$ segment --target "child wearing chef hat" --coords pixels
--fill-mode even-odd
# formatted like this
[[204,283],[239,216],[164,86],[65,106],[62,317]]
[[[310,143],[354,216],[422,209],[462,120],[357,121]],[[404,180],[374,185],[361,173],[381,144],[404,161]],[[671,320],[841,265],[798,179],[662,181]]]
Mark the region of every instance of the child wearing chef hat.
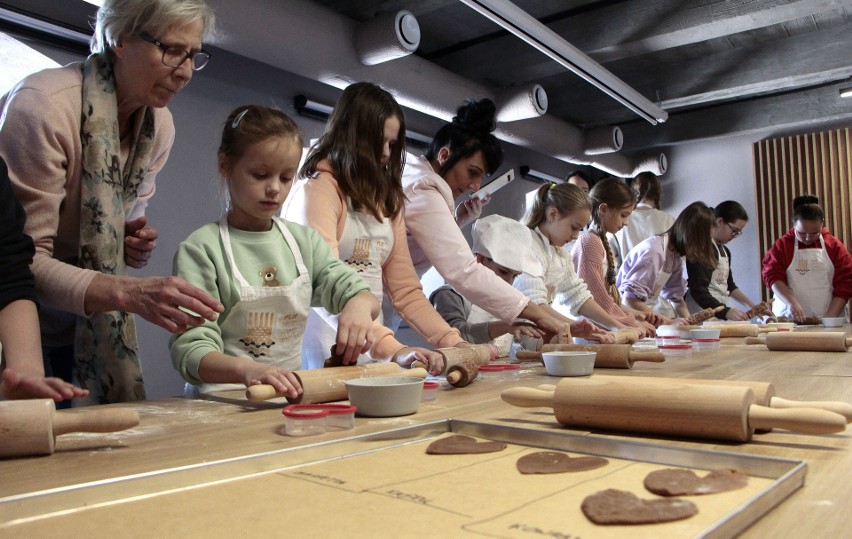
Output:
[[[472,249],[477,261],[511,285],[520,272],[540,276],[542,269],[531,249],[531,231],[518,221],[497,215],[491,215],[477,220],[472,226]],[[478,344],[491,343],[497,348],[500,356],[508,356],[513,341],[528,337],[537,341],[543,334],[527,322],[518,320],[511,324],[501,321],[465,298],[448,284],[434,291],[430,297],[433,306],[451,326],[458,329],[463,339],[469,342]]]

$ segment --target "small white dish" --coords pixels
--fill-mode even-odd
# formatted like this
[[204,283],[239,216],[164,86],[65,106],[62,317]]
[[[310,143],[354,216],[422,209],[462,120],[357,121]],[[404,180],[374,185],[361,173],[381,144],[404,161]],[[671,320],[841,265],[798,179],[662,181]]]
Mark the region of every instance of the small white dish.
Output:
[[344,381],[347,387],[350,404],[357,406],[357,415],[372,417],[391,417],[409,415],[417,412],[422,396],[424,381],[418,378],[402,377],[370,377],[348,380]]
[[721,328],[703,328],[701,329],[694,329],[690,330],[690,337],[693,341],[697,340],[716,339],[720,338]]
[[821,320],[824,327],[828,328],[832,328],[841,327],[847,323],[845,317],[823,317]]
[[553,376],[587,376],[592,374],[595,362],[596,352],[584,351],[555,351],[551,352],[543,352],[542,356],[547,374]]

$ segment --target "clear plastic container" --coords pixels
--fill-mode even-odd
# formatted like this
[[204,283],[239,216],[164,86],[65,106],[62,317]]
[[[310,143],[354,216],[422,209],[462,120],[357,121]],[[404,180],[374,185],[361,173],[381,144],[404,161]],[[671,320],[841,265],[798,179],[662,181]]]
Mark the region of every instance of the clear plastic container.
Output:
[[503,365],[480,365],[479,367],[477,379],[483,381],[495,381],[503,379]]
[[285,433],[290,436],[305,436],[325,433],[327,429],[327,419],[329,412],[327,409],[296,404],[286,406],[282,411],[285,422]]
[[503,370],[502,373],[502,380],[518,380],[519,378],[520,365],[514,364],[506,364],[502,366]]
[[720,348],[721,339],[717,338],[710,338],[706,339],[692,339],[692,346],[694,350],[716,350]]
[[671,345],[677,345],[681,343],[681,339],[680,335],[659,335],[659,333],[656,337],[656,343],[658,347],[661,347]]
[[421,401],[432,401],[437,400],[438,394],[438,389],[439,385],[438,382],[430,381],[425,381],[423,385],[423,389],[421,397]]
[[692,342],[681,342],[676,344],[667,344],[659,346],[659,350],[663,353],[666,358],[677,358],[690,357],[692,350]]

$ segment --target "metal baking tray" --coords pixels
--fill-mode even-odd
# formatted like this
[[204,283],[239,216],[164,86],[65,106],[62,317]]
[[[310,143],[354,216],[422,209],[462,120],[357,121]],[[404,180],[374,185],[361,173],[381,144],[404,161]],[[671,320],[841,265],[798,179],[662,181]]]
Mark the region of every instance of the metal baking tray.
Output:
[[[748,527],[803,485],[807,467],[804,461],[671,446],[662,444],[622,440],[593,435],[579,435],[557,430],[544,431],[457,420],[445,420],[315,443],[307,445],[100,481],[0,499],[0,529],[13,530],[15,525],[71,512],[106,506],[133,500],[201,488],[271,474],[285,474],[299,468],[367,455],[413,444],[422,444],[448,433],[462,434],[522,446],[563,451],[652,464],[706,470],[734,467],[753,477],[768,479],[767,486],[726,512],[725,516],[700,532],[696,537],[732,537]],[[601,527],[601,534],[606,535],[607,528]]]

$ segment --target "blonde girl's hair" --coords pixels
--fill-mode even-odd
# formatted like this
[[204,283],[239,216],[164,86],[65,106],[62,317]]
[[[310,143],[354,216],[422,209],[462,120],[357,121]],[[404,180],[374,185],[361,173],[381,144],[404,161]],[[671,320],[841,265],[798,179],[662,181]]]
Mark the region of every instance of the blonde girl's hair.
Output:
[[669,230],[663,233],[669,235],[669,248],[684,257],[690,262],[714,269],[716,262],[711,237],[711,231],[715,218],[713,210],[702,202],[698,201],[690,204],[680,213]]
[[623,208],[635,206],[636,202],[634,194],[630,188],[624,181],[614,178],[605,178],[594,185],[589,194],[592,204],[592,219],[594,231],[598,235],[602,242],[606,253],[607,265],[606,282],[611,286],[616,283],[615,259],[604,229],[601,224],[600,205],[605,203],[610,208],[619,210]]
[[546,220],[549,207],[555,207],[560,216],[579,210],[592,210],[592,204],[587,194],[578,186],[566,183],[558,184],[546,183],[538,189],[532,205],[524,219],[524,224],[531,229],[535,229]]
[[[328,120],[323,134],[312,148],[300,172],[301,177],[313,177],[319,162],[326,157],[330,160],[340,189],[351,201],[355,210],[371,214],[379,221],[386,217],[393,218],[401,212],[405,201],[401,180],[405,157],[405,121],[402,109],[391,94],[377,85],[365,82],[351,84],[345,89]],[[386,167],[381,166],[380,157],[384,141],[384,131],[385,121],[392,117],[398,118],[400,129],[396,143],[392,145],[390,160]]]
[[119,42],[122,36],[136,36],[144,32],[156,38],[168,28],[177,25],[184,25],[201,19],[203,28],[202,35],[210,39],[215,32],[215,16],[213,11],[204,0],[104,0],[95,17],[94,32],[90,42],[91,53],[109,53]]
[[[301,148],[303,144],[303,140],[298,125],[287,115],[280,110],[260,105],[243,105],[234,109],[229,115],[223,128],[218,152],[219,158],[230,164],[237,162],[244,154],[247,148],[253,144],[273,137],[292,138],[294,144]],[[227,200],[227,187],[224,181],[221,186],[222,192]]]

